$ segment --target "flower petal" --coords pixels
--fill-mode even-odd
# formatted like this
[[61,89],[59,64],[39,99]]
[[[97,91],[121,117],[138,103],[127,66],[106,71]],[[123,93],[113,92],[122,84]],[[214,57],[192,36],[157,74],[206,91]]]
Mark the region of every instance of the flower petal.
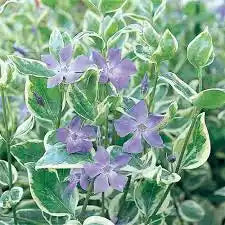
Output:
[[79,133],[82,137],[87,138],[96,138],[97,136],[97,127],[90,125],[86,125],[82,127]]
[[133,135],[133,137],[132,138],[125,142],[123,146],[124,152],[133,153],[139,153],[143,151],[143,148],[141,140],[141,134],[137,132]]
[[78,79],[79,81],[79,78],[84,74],[82,73],[78,73],[71,71],[66,74],[65,75],[65,82],[71,84],[77,81]]
[[72,56],[73,49],[71,44],[68,44],[68,45],[61,49],[59,54],[60,58],[60,61],[64,63],[67,63],[71,60]]
[[160,115],[149,115],[149,116],[146,121],[145,125],[149,128],[150,128],[150,129],[155,127],[156,126],[163,120],[164,116]]
[[82,122],[80,118],[78,117],[74,117],[71,121],[68,127],[72,132],[76,132],[80,130],[81,126],[81,122]]
[[95,179],[94,184],[94,193],[98,193],[107,191],[109,187],[108,177],[104,174],[101,174]]
[[120,168],[127,165],[130,160],[131,160],[131,156],[128,154],[122,154],[120,155],[119,155],[116,157],[115,158],[112,162],[112,166],[115,168]]
[[128,114],[129,114],[135,118],[136,118],[136,120],[140,123],[144,123],[147,119],[148,115],[148,111],[147,106],[144,101],[145,100],[142,100],[140,101],[129,110]]
[[110,160],[110,156],[108,152],[102,147],[98,147],[98,149],[94,157],[95,161],[100,164],[102,165],[106,165],[109,164]]
[[85,174],[92,178],[93,178],[100,174],[101,172],[102,166],[100,164],[94,163],[86,163],[84,166],[84,168]]
[[133,133],[137,128],[137,122],[133,119],[132,118],[125,115],[123,115],[120,119],[116,120],[115,119],[114,126],[115,128],[117,133],[120,137],[124,137],[130,133]]
[[110,185],[112,188],[122,192],[127,182],[128,178],[126,176],[122,175],[119,174],[113,171],[111,171],[109,175],[109,181]]
[[119,49],[118,49],[113,48],[109,49],[107,58],[108,58],[110,65],[113,67],[120,63],[121,59],[121,50]]
[[79,73],[81,73],[85,72],[86,69],[92,65],[93,65],[93,61],[90,60],[88,56],[80,55],[82,56],[78,56],[73,62],[71,62],[69,70],[72,71]]
[[125,59],[123,60],[116,66],[115,67],[113,70],[114,72],[114,74],[124,75],[125,76],[129,76],[136,73],[137,69],[136,71],[136,67],[135,65],[131,60]]
[[103,84],[107,83],[109,79],[107,71],[103,70],[100,74],[99,82]]
[[46,64],[49,69],[54,69],[59,65],[56,59],[51,55],[42,55],[41,58],[42,61]]
[[61,142],[66,144],[67,142],[67,138],[69,134],[69,130],[66,128],[60,128],[56,130],[56,136],[57,140]]
[[98,67],[100,69],[105,68],[106,66],[106,62],[102,55],[96,51],[93,51],[92,54],[92,58],[94,62]]
[[111,83],[116,87],[116,89],[120,90],[124,88],[128,88],[130,80],[130,77],[125,74],[118,74],[114,73],[114,70],[113,72],[109,74],[109,78]]
[[83,153],[89,152],[90,150],[93,146],[91,141],[83,140],[84,139],[79,139],[73,140],[72,138],[68,138],[67,147],[67,151],[70,153],[80,152]]
[[47,84],[47,88],[52,88],[60,84],[63,80],[63,76],[62,76],[59,74],[56,75],[52,77],[48,78]]
[[145,131],[143,134],[143,136],[146,141],[149,145],[153,147],[162,148],[163,146],[163,141],[161,137],[157,131]]
[[83,174],[82,174],[80,178],[80,185],[83,190],[87,190],[89,183],[88,176],[87,176]]

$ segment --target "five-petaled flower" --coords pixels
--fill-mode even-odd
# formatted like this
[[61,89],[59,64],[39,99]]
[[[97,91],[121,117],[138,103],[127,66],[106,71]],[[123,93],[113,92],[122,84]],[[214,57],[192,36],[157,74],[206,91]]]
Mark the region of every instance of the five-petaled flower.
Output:
[[110,187],[119,191],[123,191],[127,181],[127,177],[126,176],[119,173],[121,168],[125,166],[129,162],[131,158],[129,154],[124,153],[115,157],[112,161],[110,158],[110,156],[107,150],[106,150],[102,147],[98,147],[98,149],[94,158],[95,162],[93,163],[88,163],[84,165],[85,174],[89,176],[89,177],[93,179],[95,178],[94,183],[94,193],[98,193],[107,191]]
[[143,151],[142,141],[142,137],[144,138],[147,143],[153,147],[163,148],[163,142],[157,130],[157,125],[162,121],[163,117],[164,116],[158,115],[148,114],[148,111],[147,106],[144,101],[145,100],[141,100],[140,102],[135,105],[128,111],[128,115],[124,115],[119,119],[114,122],[114,125],[117,132],[120,137],[124,137],[129,134],[133,132],[133,137],[124,143],[123,148],[125,152],[132,153],[139,153]]
[[100,70],[100,77],[99,82],[101,83],[105,83],[110,82],[118,89],[127,88],[129,84],[130,78],[130,76],[136,73],[136,68],[134,64],[131,60],[127,59],[121,59],[121,50],[119,49],[109,49],[107,58],[105,61],[105,58],[99,53],[95,51],[93,51],[92,56],[93,63],[97,65],[97,66]]
[[68,152],[71,153],[79,152],[84,153],[89,152],[93,146],[92,143],[92,139],[96,138],[97,132],[96,133],[96,128],[95,126],[87,125],[83,125],[81,124],[81,120],[79,117],[75,117],[70,123],[68,127],[66,128],[60,128],[56,130],[56,136],[59,141],[65,144]]
[[60,50],[59,55],[59,59],[61,60],[57,61],[56,58],[52,55],[42,55],[42,61],[46,63],[47,67],[55,72],[55,76],[52,77],[48,79],[47,87],[50,88],[60,84],[63,80],[67,83],[73,83],[79,79],[82,75],[85,70],[91,65],[93,64],[89,57],[83,55],[78,57],[73,61],[71,62],[73,50],[72,45],[69,44]]

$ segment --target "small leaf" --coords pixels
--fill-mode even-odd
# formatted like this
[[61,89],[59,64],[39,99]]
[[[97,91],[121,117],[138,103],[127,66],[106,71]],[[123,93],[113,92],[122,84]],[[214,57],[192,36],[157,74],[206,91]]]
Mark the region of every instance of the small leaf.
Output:
[[75,85],[71,86],[69,86],[67,93],[67,101],[69,105],[77,114],[85,119],[87,119],[93,121],[94,121],[97,115],[96,109],[94,105],[89,101],[87,96]]
[[[194,67],[198,68],[206,66],[210,60],[213,54],[213,47],[212,38],[209,32],[208,33],[208,28],[207,28],[201,33],[193,40],[191,42],[188,46],[187,51],[187,57],[189,61]],[[198,51],[195,50],[197,49]]]
[[[139,216],[138,208],[136,207],[135,203],[132,199],[131,197],[127,197],[126,201],[123,203],[123,207],[121,208],[121,204],[121,199],[123,195],[122,193],[121,193],[117,195],[110,201],[109,208],[109,216],[112,221],[114,221],[116,217],[117,219],[116,224],[129,224],[131,225],[136,223],[134,222],[138,222]],[[121,209],[120,213],[119,217],[118,219],[118,214],[120,207]]]
[[159,203],[164,194],[167,187],[167,185],[159,184],[154,180],[145,180],[143,181],[138,183],[135,188],[134,191],[134,198],[136,205],[144,215],[150,217]]
[[44,154],[36,164],[36,169],[47,168],[55,169],[66,168],[80,168],[87,162],[91,162],[92,158],[90,153],[81,154],[79,153],[75,153],[71,154],[67,152],[65,144],[59,142],[56,138],[56,132],[54,131],[49,131],[46,135],[44,139],[44,143],[46,152]]
[[182,203],[178,208],[181,218],[188,222],[197,222],[201,220],[204,217],[205,213],[203,208],[198,204],[194,201],[190,200],[187,200],[183,202]]
[[64,46],[63,38],[59,30],[57,29],[53,30],[53,31],[50,36],[49,43],[49,50],[51,54],[55,56],[56,59],[59,59],[59,53],[60,51]]
[[5,208],[12,208],[10,207],[17,205],[15,204],[19,203],[22,198],[23,194],[23,189],[20,187],[14,187],[10,190],[6,191],[1,195],[0,202],[0,207]]
[[225,90],[221,89],[207,89],[197,94],[190,99],[192,100],[194,105],[200,108],[211,109],[215,109],[221,107],[225,104]]
[[[5,160],[0,160],[0,172],[1,170],[0,177],[0,184],[4,186],[8,186],[9,182],[9,177],[8,166],[8,162],[4,161]],[[17,179],[18,176],[16,168],[12,165],[12,169],[13,183],[15,183]]]
[[159,44],[156,50],[152,56],[151,59],[151,61],[154,61],[158,63],[163,61],[171,59],[174,56],[178,49],[178,43],[176,39],[171,32],[167,29],[163,34],[159,42]]
[[22,75],[29,75],[39,77],[51,77],[55,75],[55,73],[51,70],[47,69],[47,68],[44,63],[41,62],[36,60],[24,58],[17,56],[9,56],[9,57],[15,65],[18,72]]
[[[181,164],[181,168],[186,169],[194,169],[199,167],[204,164],[207,160],[210,154],[210,141],[208,132],[207,128],[205,124],[205,114],[201,113],[197,118],[195,125],[188,142],[183,159],[183,160]],[[179,158],[180,152],[184,143],[184,141],[189,129],[189,127],[183,131],[183,132],[177,139],[174,144],[174,153],[176,156],[176,158]]]
[[22,165],[24,166],[26,163],[31,162],[36,162],[41,158],[44,153],[44,146],[43,141],[39,140],[29,140],[24,142],[16,144],[11,147],[11,153],[16,160]]
[[219,189],[214,192],[214,195],[222,196],[225,197],[225,187],[223,187]]
[[93,12],[89,10],[87,10],[84,16],[83,25],[83,30],[86,31],[92,31],[97,33],[99,32],[100,22],[100,17],[96,14]]
[[35,117],[31,116],[26,120],[22,123],[22,124],[18,126],[14,135],[13,138],[19,138],[23,137],[26,134],[30,132],[33,128],[34,124],[34,118]]
[[101,0],[99,6],[100,11],[104,14],[108,13],[113,12],[120,8],[125,4],[127,0]]
[[60,89],[58,86],[53,88],[47,88],[47,83],[46,79],[42,79],[34,77],[30,77],[30,79],[26,81],[25,93],[25,97],[27,106],[30,112],[35,116],[41,119],[50,120],[54,123],[57,121],[59,116],[61,112],[61,105],[59,99],[63,98],[62,97],[61,94]]
[[73,215],[75,211],[78,201],[79,196],[76,190],[71,194],[66,193],[66,183],[60,183],[55,172],[50,172],[44,169],[36,170],[34,168],[34,163],[27,163],[26,166],[27,168],[30,187],[31,194],[33,199],[41,210],[51,215],[56,216],[62,216]]
[[168,73],[160,75],[160,79],[161,79],[167,83],[171,85],[174,90],[175,91],[180,95],[186,99],[187,101],[192,102],[190,98],[195,95],[197,94],[191,87],[180,79],[176,74],[169,72]]
[[152,26],[149,22],[145,21],[143,27],[143,32],[144,38],[149,45],[155,47],[155,49],[158,45],[160,40],[160,36]]
[[92,216],[88,218],[84,221],[83,225],[114,225],[111,221],[103,217],[97,216]]

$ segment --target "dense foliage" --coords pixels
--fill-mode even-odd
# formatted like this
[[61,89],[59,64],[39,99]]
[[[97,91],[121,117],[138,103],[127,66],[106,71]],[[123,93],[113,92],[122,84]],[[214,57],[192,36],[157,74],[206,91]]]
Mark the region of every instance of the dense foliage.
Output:
[[225,225],[225,152],[224,148],[225,134],[225,69],[224,65],[225,53],[225,5],[212,6],[208,1],[152,0],[57,0],[0,0],[0,128],[0,225],[12,224],[19,225],[155,225]]

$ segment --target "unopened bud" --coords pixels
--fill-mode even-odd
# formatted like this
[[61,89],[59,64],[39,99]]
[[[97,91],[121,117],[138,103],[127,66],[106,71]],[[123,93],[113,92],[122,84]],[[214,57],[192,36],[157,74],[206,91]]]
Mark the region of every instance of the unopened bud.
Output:
[[171,155],[168,156],[167,159],[170,163],[174,163],[176,160],[176,156],[171,154]]

